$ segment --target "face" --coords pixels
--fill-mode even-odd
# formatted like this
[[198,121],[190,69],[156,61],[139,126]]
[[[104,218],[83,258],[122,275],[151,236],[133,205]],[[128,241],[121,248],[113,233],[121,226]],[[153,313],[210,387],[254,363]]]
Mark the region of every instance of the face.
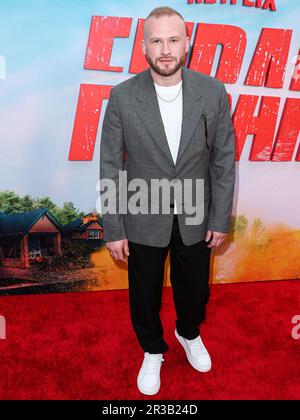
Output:
[[162,16],[158,18],[151,17],[145,22],[144,31],[144,38],[142,41],[142,49],[149,66],[157,73],[162,76],[170,76],[177,72],[182,66],[184,62],[185,56],[189,48],[189,37],[186,36],[186,29],[185,24],[180,17],[176,15],[170,16]]

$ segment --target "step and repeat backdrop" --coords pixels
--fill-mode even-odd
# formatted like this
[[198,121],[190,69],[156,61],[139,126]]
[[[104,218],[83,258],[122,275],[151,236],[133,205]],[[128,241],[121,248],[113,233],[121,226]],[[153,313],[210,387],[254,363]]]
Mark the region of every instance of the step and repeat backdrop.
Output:
[[[165,3],[153,0],[145,2],[135,0],[106,2],[98,0],[28,0],[23,2],[12,0],[0,4],[0,266],[0,294],[127,288],[127,265],[111,258],[105,246],[99,199],[99,160],[102,123],[111,87],[145,70],[148,66],[141,49],[144,20],[154,7],[171,6],[183,15],[191,41],[191,46],[185,61],[186,67],[215,77],[225,84],[230,103],[236,141],[236,182],[231,231],[224,245],[212,254],[211,283],[222,283],[274,280],[300,278],[300,147],[299,140],[300,118],[300,3],[296,0],[176,0]],[[166,262],[165,285],[169,285],[169,258]]]

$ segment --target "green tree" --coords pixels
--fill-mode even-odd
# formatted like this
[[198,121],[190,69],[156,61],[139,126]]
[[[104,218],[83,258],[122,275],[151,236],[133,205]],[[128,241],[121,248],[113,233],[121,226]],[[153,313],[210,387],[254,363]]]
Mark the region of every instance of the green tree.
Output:
[[20,198],[20,204],[19,211],[22,212],[26,212],[32,210],[34,207],[35,200],[29,195],[25,195],[25,196]]
[[259,240],[262,234],[265,230],[263,223],[260,218],[255,218],[252,223],[250,233],[251,231],[251,238],[254,240]]
[[13,191],[6,190],[4,191],[0,191],[0,211],[4,212],[8,214],[13,214],[17,213],[30,211],[39,208],[46,208],[63,224],[69,223],[75,219],[84,215],[84,212],[80,211],[76,208],[72,202],[65,202],[62,208],[56,205],[50,197],[40,197],[34,198],[29,195],[28,194],[22,197],[17,194]]
[[14,191],[5,190],[0,192],[0,211],[10,214],[19,212],[22,207],[21,205],[20,198]]
[[58,207],[50,198],[46,196],[46,197],[37,198],[35,199],[34,208],[43,208],[47,207],[53,214],[58,208]]
[[237,217],[235,215],[234,218],[234,232],[238,235],[244,235],[246,232],[248,225],[248,220],[245,215],[241,215]]
[[54,213],[54,214],[62,224],[66,224],[72,221],[77,218],[84,216],[84,212],[80,212],[78,208],[77,210],[76,208],[72,202],[64,202],[62,209],[58,208],[57,208]]

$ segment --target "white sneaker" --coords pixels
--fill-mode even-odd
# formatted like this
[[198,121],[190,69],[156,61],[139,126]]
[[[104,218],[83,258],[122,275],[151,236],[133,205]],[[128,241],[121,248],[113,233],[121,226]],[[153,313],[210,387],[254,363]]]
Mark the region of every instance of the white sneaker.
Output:
[[211,368],[211,359],[208,352],[203,343],[201,339],[200,334],[196,339],[189,340],[183,337],[178,334],[177,329],[175,329],[175,335],[176,337],[183,347],[186,353],[187,358],[192,367],[197,370],[201,372],[208,372]]
[[140,369],[137,380],[137,386],[141,393],[148,395],[154,395],[159,391],[160,387],[160,371],[161,365],[164,360],[163,358],[163,354],[151,354],[145,351],[143,363]]

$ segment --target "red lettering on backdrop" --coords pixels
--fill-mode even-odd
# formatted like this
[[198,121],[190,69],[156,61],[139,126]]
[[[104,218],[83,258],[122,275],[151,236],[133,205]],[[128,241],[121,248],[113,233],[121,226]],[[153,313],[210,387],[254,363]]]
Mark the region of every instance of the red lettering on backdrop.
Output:
[[117,72],[122,72],[124,67],[116,66],[111,66],[109,65],[111,57],[114,39],[117,37],[122,37],[124,38],[129,37],[131,27],[132,19],[133,18],[117,17],[93,16],[90,31],[86,53],[84,68],[92,70],[103,70]]
[[[300,128],[300,99],[296,98],[287,98],[282,115],[281,121],[279,127],[275,142],[274,149],[272,156],[272,161],[291,161],[294,151],[299,134]],[[296,161],[300,161],[300,145],[295,158]]]
[[287,63],[292,33],[293,30],[266,28],[262,29],[262,30],[245,81],[245,85],[260,86],[264,86],[272,88],[282,88],[283,86],[286,65]]
[[107,86],[92,84],[81,84],[77,106],[69,154],[69,160],[92,160],[96,138],[103,100],[109,98],[110,94],[111,86]]
[[263,3],[262,9],[270,9],[272,11],[276,11],[277,9],[276,10],[275,0],[265,0],[264,5]]
[[271,156],[272,146],[280,101],[280,97],[262,97],[259,107],[258,115],[255,117],[255,110],[258,102],[259,96],[253,95],[240,95],[233,116],[233,122],[235,130],[236,142],[236,160],[239,160],[246,140],[247,135],[254,135],[251,149],[249,157],[249,160],[254,161],[269,161]]
[[235,83],[239,76],[245,52],[246,44],[246,34],[244,30],[238,27],[230,25],[206,24],[198,24],[189,67],[193,70],[201,72],[210,75],[215,57],[217,45],[220,44],[223,46],[215,77],[223,82],[230,83]]
[[251,0],[244,0],[243,3],[244,6],[249,6],[247,7],[251,6],[249,7],[255,7],[255,1]]
[[[254,135],[249,159],[255,161],[290,161],[294,153],[300,129],[300,99],[287,98],[274,145],[273,141],[280,99],[276,97],[261,97],[258,113],[255,113],[260,96],[252,95],[240,95],[233,116],[233,122],[236,134],[237,150],[236,158],[239,160],[248,134]],[[222,44],[223,48],[215,77],[226,83],[234,83],[237,79],[240,72],[246,45],[246,33],[240,28],[228,25],[198,24],[197,31],[189,68],[208,74],[211,72],[217,44]],[[246,84],[256,86],[264,86],[282,88],[292,31],[281,29],[263,29],[260,36],[246,79]],[[106,86],[90,84],[81,84],[80,89],[69,155],[69,160],[92,160],[103,100],[109,99],[111,86]],[[131,18],[100,17],[94,16],[92,20],[85,62],[85,68],[118,72],[123,71],[122,67],[110,66],[110,62],[114,37],[129,37],[132,20]],[[138,72],[143,71],[143,67],[139,67],[139,63],[148,65],[142,54],[140,47],[144,19],[140,19],[136,35],[130,68],[130,72]],[[300,86],[298,72],[300,57],[295,59],[295,69],[290,85],[291,90],[298,91]],[[192,33],[194,24],[188,21],[187,26],[189,37]],[[300,162],[300,147],[296,154],[295,159]],[[231,104],[231,95],[227,95]]]
[[[139,19],[138,22],[137,27],[134,44],[132,54],[129,70],[129,73],[135,73],[137,74],[145,70],[149,67],[141,48],[141,42],[143,38],[143,33],[144,23],[145,19]],[[193,32],[194,22],[186,22],[187,36],[191,37]],[[186,53],[185,60],[184,64],[185,66],[188,53]]]

